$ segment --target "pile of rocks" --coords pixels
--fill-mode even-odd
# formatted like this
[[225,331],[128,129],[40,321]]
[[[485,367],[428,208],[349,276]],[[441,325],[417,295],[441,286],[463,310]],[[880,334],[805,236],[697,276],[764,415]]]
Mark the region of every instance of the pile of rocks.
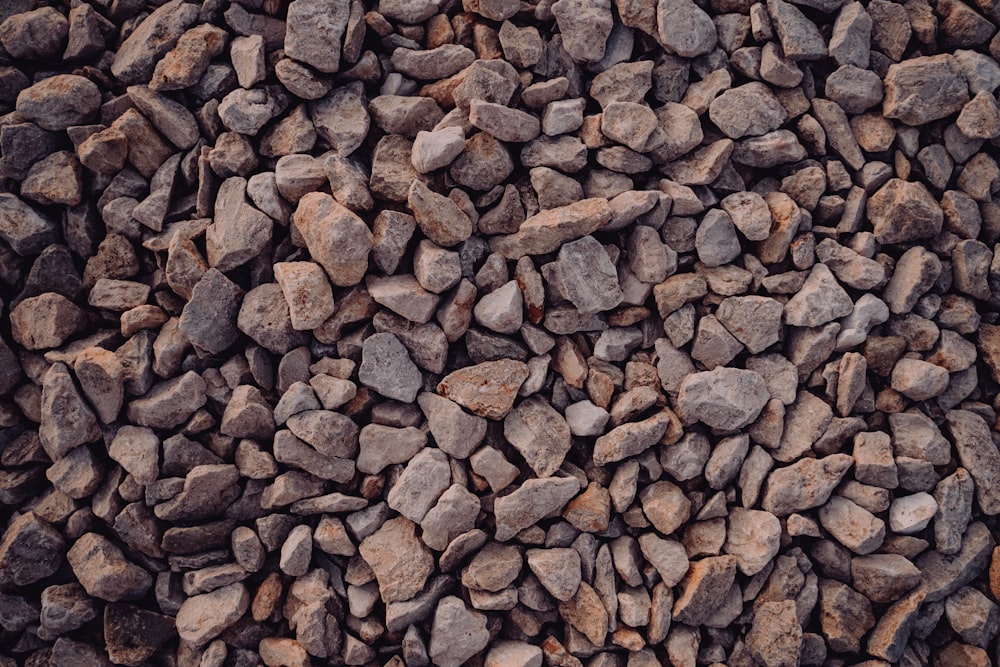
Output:
[[998,2],[950,0],[707,0],[169,0],[7,0],[0,4],[0,427],[0,666],[158,665],[179,667],[348,665],[538,667],[689,665],[987,665],[1000,651],[1000,550],[995,550],[1000,497],[997,383],[1000,379],[1000,166]]

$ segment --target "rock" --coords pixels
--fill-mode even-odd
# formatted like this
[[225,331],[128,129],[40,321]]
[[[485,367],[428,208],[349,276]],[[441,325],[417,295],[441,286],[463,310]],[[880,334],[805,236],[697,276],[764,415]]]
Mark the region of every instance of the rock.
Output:
[[30,350],[39,350],[62,346],[65,341],[80,331],[85,326],[85,317],[83,312],[63,295],[51,291],[37,296],[25,299],[10,311],[11,333],[15,342]]
[[179,0],[173,0],[161,6],[142,21],[120,45],[111,64],[111,72],[120,81],[127,84],[139,84],[149,81],[158,63],[177,43],[182,34],[198,17],[198,7]]
[[42,80],[21,92],[17,97],[16,109],[26,120],[34,122],[43,129],[53,131],[60,131],[74,125],[83,125],[90,121],[101,105],[100,92],[96,84],[84,77],[70,74],[59,74]]
[[280,285],[289,309],[289,314],[293,328],[297,330],[311,330],[318,327],[333,314],[335,305],[332,290],[320,266],[311,262],[283,262],[273,265],[276,282]]
[[423,590],[425,582],[433,570],[433,559],[429,551],[415,535],[416,524],[402,516],[388,521],[377,531],[363,540],[359,547],[359,552],[372,569],[377,577],[382,600],[387,603],[407,600]]
[[902,243],[932,236],[940,232],[943,222],[943,214],[940,207],[923,184],[906,182],[899,179],[892,179],[868,200],[867,213],[873,223],[876,239],[882,243]]
[[671,52],[685,58],[692,58],[706,54],[716,47],[717,37],[715,27],[710,18],[699,6],[689,0],[659,0],[657,7],[657,15],[658,37],[663,46]]
[[912,562],[898,554],[872,554],[872,555],[856,557],[851,560],[851,572],[856,590],[875,603],[893,602],[920,584],[920,572]]
[[55,638],[63,634],[73,631],[97,617],[96,602],[88,596],[82,586],[76,583],[61,585],[55,585],[45,588],[41,594],[41,615],[33,608],[35,619],[40,619],[39,636]]
[[432,620],[429,654],[434,663],[443,667],[458,667],[467,660],[481,651],[488,645],[490,637],[487,627],[487,616],[469,609],[461,599],[453,596],[446,596],[439,601]]
[[497,333],[510,335],[519,331],[523,322],[523,300],[521,290],[517,282],[512,280],[482,297],[473,310],[473,315],[478,323]]
[[441,450],[456,458],[467,458],[475,449],[486,435],[487,423],[483,417],[468,414],[464,412],[458,404],[444,397],[429,393],[423,393],[416,399],[427,420],[432,435]]
[[990,515],[1000,513],[1000,491],[996,486],[1000,472],[1000,455],[992,441],[987,425],[979,415],[965,410],[951,410],[945,416],[962,465],[972,476],[975,485],[977,502],[984,513]]
[[737,568],[737,557],[730,555],[705,558],[692,563],[687,575],[681,583],[682,591],[674,604],[673,616],[676,621],[690,625],[699,625],[705,622],[720,605],[734,582]]
[[6,588],[10,586],[27,586],[50,576],[58,570],[62,562],[65,542],[60,534],[48,522],[29,511],[22,514],[8,525],[0,541],[0,584]]
[[[528,113],[499,104],[473,99],[470,105],[469,122],[474,126],[488,133],[495,138],[503,142],[525,143],[537,137],[540,133],[540,120]],[[473,54],[469,51],[470,59]]]
[[732,139],[737,139],[747,136],[758,136],[777,129],[782,125],[788,115],[778,100],[763,83],[753,82],[726,91],[714,99],[709,108],[709,117],[724,134]]
[[184,308],[180,320],[180,330],[193,345],[210,353],[217,354],[231,346],[240,335],[236,323],[244,293],[242,289],[217,269],[212,268],[208,270],[193,288],[190,300]]
[[768,297],[747,296],[745,297],[728,297],[721,302],[716,312],[716,317],[737,340],[744,345],[751,354],[758,354],[780,340],[783,305]]
[[542,649],[526,642],[507,640],[496,640],[487,655],[485,662],[486,667],[542,667],[543,653]]
[[797,618],[796,603],[793,599],[784,601],[768,601],[755,606],[754,620],[746,639],[747,649],[761,664],[771,666],[792,666],[800,664],[803,640],[802,630]]
[[731,368],[719,367],[711,371],[688,375],[681,384],[677,402],[678,409],[686,419],[702,422],[713,428],[732,430],[742,428],[755,420],[770,397],[763,379],[755,372]]
[[570,447],[571,439],[569,427],[563,417],[542,399],[531,397],[524,401],[507,415],[504,421],[504,436],[522,456],[538,477],[549,477],[557,471]]
[[237,468],[230,464],[209,464],[194,466],[185,478],[183,486],[175,496],[154,506],[154,513],[157,517],[166,521],[189,521],[213,517],[223,512],[239,495],[240,489],[234,485],[239,476]]
[[587,236],[561,246],[556,266],[564,293],[583,315],[592,314],[613,308],[622,302],[623,295],[619,285],[615,269],[602,245],[592,237]]
[[294,0],[288,7],[288,15],[286,20],[285,51],[288,57],[307,64],[324,73],[336,73],[339,69],[342,42],[350,14],[350,5],[332,0]]
[[477,415],[495,420],[503,419],[510,411],[519,388],[529,375],[527,365],[510,359],[496,361],[490,361],[457,370],[446,376],[437,386],[437,392],[442,396],[450,399]]
[[367,338],[364,344],[362,362],[359,368],[359,381],[388,398],[410,403],[414,401],[423,381],[420,371],[412,361],[406,349],[395,335],[388,333],[378,333]]
[[507,259],[518,259],[523,256],[545,254],[557,250],[566,242],[583,237],[596,231],[611,220],[612,212],[607,200],[602,198],[591,198],[565,206],[542,211],[521,223],[518,232],[510,235],[493,237],[490,244],[493,251],[502,253]]
[[796,512],[824,505],[835,487],[840,483],[853,463],[853,458],[845,454],[835,454],[819,459],[803,459],[783,468],[775,470],[768,477],[767,488],[762,503],[763,509],[780,517]]
[[797,7],[782,0],[768,0],[767,9],[773,26],[780,41],[781,49],[785,57],[793,61],[806,60],[817,60],[827,56],[827,48],[822,36],[814,23],[801,12]]
[[338,287],[349,287],[362,282],[368,267],[368,256],[373,244],[373,236],[363,221],[349,210],[339,204],[331,197],[322,193],[309,193],[301,198],[292,218],[292,225],[299,231],[312,258],[324,268],[332,284]]
[[595,465],[604,465],[642,454],[651,447],[659,443],[673,422],[672,415],[668,412],[664,411],[644,420],[623,424],[597,439],[594,445],[593,457]]
[[885,80],[885,97],[883,112],[886,117],[900,120],[908,125],[917,126],[945,117],[959,111],[969,100],[968,88],[957,62],[951,54],[910,58],[902,62],[890,65]]
[[819,579],[819,618],[822,633],[832,651],[844,653],[856,652],[860,650],[861,640],[868,631],[874,626],[876,621],[869,600],[844,584],[831,579]]
[[496,499],[494,506],[494,512],[497,524],[495,538],[501,542],[509,540],[522,530],[531,526],[548,514],[562,509],[579,491],[579,484],[574,478],[550,478],[540,479],[528,479],[512,493]]
[[604,644],[609,627],[608,615],[599,595],[588,583],[581,582],[575,595],[569,600],[559,604],[559,612],[563,619],[586,637],[591,643],[599,646]]
[[853,309],[853,303],[850,297],[837,281],[825,264],[818,263],[813,268],[801,289],[789,300],[784,309],[785,322],[791,326],[810,327],[817,327],[831,321],[849,315]]
[[422,181],[415,179],[409,189],[407,203],[421,229],[431,241],[442,247],[452,247],[467,239],[472,233],[472,222],[464,212],[449,198],[431,191]]
[[145,663],[159,648],[176,634],[174,619],[168,616],[152,612],[128,604],[111,604],[105,607],[104,618],[104,637],[108,655],[114,664],[126,665],[136,667]]
[[204,380],[196,372],[190,371],[182,376],[158,384],[142,398],[133,400],[129,405],[127,411],[129,419],[137,425],[155,428],[171,428],[180,424],[205,403],[207,399]]
[[949,381],[949,374],[946,369],[936,365],[916,359],[902,358],[896,364],[891,375],[891,384],[893,389],[914,400],[926,400],[938,396],[947,388]]
[[99,424],[94,414],[78,392],[67,367],[61,363],[54,363],[45,374],[41,394],[41,423],[38,430],[38,437],[43,448],[50,459],[56,461],[78,446],[96,441],[101,435]]
[[271,241],[272,231],[272,223],[269,217],[248,204],[245,197],[247,184],[244,179],[235,177],[225,180],[219,189],[215,204],[215,219],[206,232],[206,253],[209,265],[220,271],[225,272],[242,265],[257,257]]
[[710,268],[720,267],[727,264],[739,256],[741,250],[735,227],[728,214],[723,211],[714,210],[706,213],[696,232],[695,242],[699,260],[706,266]]
[[419,131],[414,140],[411,156],[412,165],[418,173],[425,174],[447,166],[463,152],[465,145],[465,134],[462,128],[455,126],[442,128],[431,132]]
[[424,448],[411,459],[403,473],[392,488],[386,498],[388,505],[414,522],[419,523],[436,503],[443,492],[450,486],[451,476],[446,456],[440,449]]
[[781,528],[778,518],[768,512],[736,508],[729,513],[724,551],[737,557],[737,566],[743,574],[750,576],[762,571],[772,560],[777,555],[780,544]]
[[668,481],[659,481],[644,488],[639,494],[639,498],[644,514],[658,531],[665,535],[671,535],[687,521],[691,513],[691,503],[680,488]]
[[850,500],[839,496],[833,496],[818,512],[821,524],[842,544],[856,553],[863,555],[873,552],[881,546],[885,536],[885,525],[883,521]]
[[0,193],[0,236],[18,255],[35,255],[57,240],[55,225],[25,202],[12,193]]
[[186,598],[176,616],[177,635],[196,646],[204,646],[238,621],[246,612],[250,603],[250,596],[244,583],[233,583],[207,593]]
[[587,63],[600,61],[604,57],[607,41],[612,32],[613,22],[610,0],[559,0],[552,5],[551,11],[563,37],[563,45],[570,57],[577,62]]
[[95,533],[87,533],[77,540],[66,556],[73,573],[90,596],[113,602],[136,600],[145,595],[154,582],[148,572],[127,560],[121,550],[106,538]]
[[771,227],[771,214],[767,204],[760,195],[752,192],[738,192],[726,196],[720,203],[722,207],[730,216],[732,221],[740,232],[750,241],[761,241],[768,238]]
[[371,119],[366,104],[363,84],[359,81],[337,87],[324,97],[325,91],[318,95],[319,99],[309,104],[310,117],[318,134],[327,140],[340,157],[347,158],[359,148],[367,135],[370,128]]

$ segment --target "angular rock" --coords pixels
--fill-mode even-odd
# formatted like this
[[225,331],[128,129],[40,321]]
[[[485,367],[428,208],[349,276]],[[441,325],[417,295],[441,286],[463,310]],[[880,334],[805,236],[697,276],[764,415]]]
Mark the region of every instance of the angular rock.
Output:
[[733,430],[742,428],[755,420],[771,396],[763,380],[756,372],[732,368],[719,367],[711,371],[688,375],[681,384],[676,406],[689,421],[701,421],[711,427],[723,430]]
[[446,376],[437,386],[437,392],[442,396],[454,401],[474,414],[494,420],[502,419],[510,412],[519,389],[529,374],[527,364],[509,359],[490,361],[457,370]]
[[374,572],[379,584],[379,589],[382,600],[387,603],[408,600],[423,590],[426,580],[433,571],[433,558],[430,552],[416,536],[416,524],[402,516],[388,521],[374,533],[363,540],[359,547],[359,552]]

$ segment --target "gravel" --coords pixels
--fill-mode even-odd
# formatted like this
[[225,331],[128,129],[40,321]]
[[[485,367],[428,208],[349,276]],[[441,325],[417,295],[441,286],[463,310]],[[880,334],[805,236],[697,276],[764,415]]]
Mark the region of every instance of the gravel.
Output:
[[303,667],[329,665],[540,667],[691,665],[987,665],[1000,650],[1000,458],[997,433],[1000,372],[1000,103],[1000,11],[993,2],[589,0],[262,0],[97,2],[10,2],[0,8],[0,530],[0,666],[85,664]]

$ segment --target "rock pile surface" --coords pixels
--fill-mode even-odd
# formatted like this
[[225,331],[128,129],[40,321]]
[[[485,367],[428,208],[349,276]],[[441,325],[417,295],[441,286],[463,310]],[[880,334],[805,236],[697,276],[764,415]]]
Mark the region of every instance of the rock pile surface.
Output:
[[160,666],[165,667],[302,667],[321,665],[540,667],[989,665],[999,652],[1000,376],[1000,107],[1000,4],[994,0],[613,0],[75,0],[70,3],[5,0],[0,18],[0,667]]

